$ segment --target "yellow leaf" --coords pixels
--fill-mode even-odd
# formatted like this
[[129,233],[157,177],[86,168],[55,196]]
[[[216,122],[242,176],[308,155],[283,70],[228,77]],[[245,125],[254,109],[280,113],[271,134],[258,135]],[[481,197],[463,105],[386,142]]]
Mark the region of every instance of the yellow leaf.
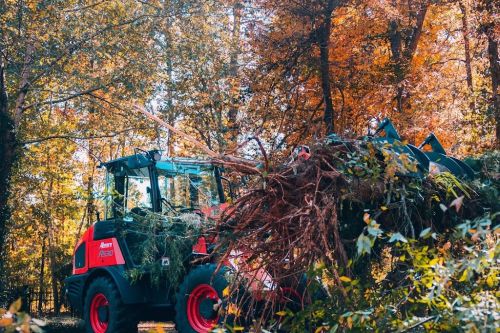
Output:
[[494,287],[495,283],[495,279],[493,275],[489,275],[486,280],[487,283],[489,287]]
[[352,281],[351,278],[350,278],[346,276],[341,276],[339,279],[344,282],[350,282]]
[[281,316],[285,316],[286,314],[286,312],[284,311],[279,311],[275,313],[276,315]]
[[245,328],[240,326],[236,326],[232,328],[234,331],[243,331],[244,329]]
[[466,281],[468,276],[468,271],[469,270],[465,269],[462,274],[462,275],[459,280],[461,282]]
[[13,314],[18,313],[21,307],[22,303],[21,298],[18,298],[15,302],[11,304],[9,308],[9,312]]
[[229,286],[225,288],[222,293],[224,298],[225,297],[226,297],[230,295],[230,291]]
[[431,266],[435,265],[439,262],[439,258],[435,258],[433,259],[429,262],[430,267]]
[[229,303],[227,307],[227,313],[231,315],[239,316],[240,315],[240,311],[237,305],[233,303]]
[[385,206],[381,206],[380,209],[383,211],[385,211],[389,209]]
[[318,326],[320,327],[316,328],[315,333],[318,333],[327,332],[329,328],[329,326]]
[[353,321],[352,317],[348,316],[350,317],[347,317],[347,325],[350,330],[352,327]]

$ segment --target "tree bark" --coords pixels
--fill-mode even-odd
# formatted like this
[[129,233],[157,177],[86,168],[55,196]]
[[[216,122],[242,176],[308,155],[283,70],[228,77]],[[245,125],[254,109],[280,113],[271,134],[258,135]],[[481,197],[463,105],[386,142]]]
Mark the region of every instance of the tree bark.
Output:
[[17,131],[20,125],[26,99],[29,89],[30,85],[31,69],[33,60],[32,57],[34,50],[34,46],[32,42],[28,40],[27,43],[19,85],[19,91],[17,96],[15,108],[14,123],[15,130]]
[[428,0],[424,0],[415,13],[409,15],[414,16],[415,22],[411,27],[406,34],[402,34],[399,21],[398,19],[394,19],[389,22],[388,35],[391,51],[391,59],[393,67],[394,77],[394,82],[396,86],[396,109],[401,114],[407,106],[409,98],[409,94],[404,85],[404,81],[410,69],[411,63],[417,49],[422,32],[425,19],[429,4]]
[[229,74],[231,82],[231,86],[230,107],[228,113],[228,130],[229,134],[226,140],[226,149],[231,150],[237,146],[237,140],[239,132],[239,127],[237,123],[238,110],[240,95],[240,87],[238,77],[238,58],[240,51],[241,20],[243,7],[242,3],[239,1],[235,1],[233,5],[233,22],[232,37],[229,70]]
[[[47,229],[47,253],[49,264],[51,283],[54,305],[54,311],[55,315],[58,315],[60,310],[59,293],[58,280],[57,276],[58,266],[56,252],[56,234],[52,212],[55,206],[54,203],[54,182],[55,180],[53,175],[49,173],[48,177],[47,196],[46,195],[43,214],[45,225]],[[50,149],[48,149],[46,157],[46,169],[51,171],[51,164],[52,158]]]
[[333,0],[329,0],[325,8],[323,22],[321,26],[318,30],[318,37],[320,52],[320,68],[321,82],[324,104],[324,114],[323,118],[326,126],[326,135],[334,133],[334,111],[332,98],[331,94],[330,73],[329,53],[330,49],[331,20],[331,16],[334,9],[335,3]]
[[391,51],[391,57],[396,86],[396,94],[395,98],[397,111],[401,113],[403,112],[403,97],[404,89],[402,85],[405,77],[403,66],[402,53],[402,40],[401,33],[398,27],[398,23],[395,19],[389,22],[389,29],[388,33]]
[[38,292],[39,290],[38,299],[38,304],[37,308],[38,316],[42,316],[43,306],[44,282],[45,264],[46,241],[46,239],[45,235],[42,239],[41,260],[41,266],[39,276],[39,285]]
[[472,114],[475,110],[475,102],[473,82],[472,68],[470,52],[470,34],[468,22],[468,16],[467,9],[463,1],[458,1],[458,4],[462,13],[462,34],[464,42],[465,63],[466,69],[466,80],[469,94],[469,98],[470,102],[469,105],[470,111]]
[[[7,231],[7,224],[10,218],[10,212],[8,204],[8,197],[9,199],[11,173],[16,159],[16,154],[17,142],[14,130],[14,121],[9,112],[9,101],[7,91],[5,76],[6,65],[5,60],[2,56],[3,52],[0,55],[0,162],[0,250],[0,295],[4,288],[4,281],[7,280],[3,277],[4,271],[4,254]],[[0,51],[3,51],[3,44],[0,44]],[[0,43],[3,42],[1,34],[0,36]]]
[[494,111],[496,126],[496,148],[500,147],[500,94],[499,90],[500,82],[500,63],[498,47],[498,41],[495,37],[494,29],[492,26],[487,29],[486,33],[488,38],[488,55],[490,66],[491,77],[492,87],[492,103]]

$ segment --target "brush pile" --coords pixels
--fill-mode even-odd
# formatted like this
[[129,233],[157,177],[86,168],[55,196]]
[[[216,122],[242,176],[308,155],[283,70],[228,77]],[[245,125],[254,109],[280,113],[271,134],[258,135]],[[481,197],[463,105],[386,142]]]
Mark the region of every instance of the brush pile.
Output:
[[397,152],[397,147],[382,143],[361,141],[323,141],[312,146],[310,158],[297,160],[270,171],[264,171],[256,185],[236,201],[232,209],[227,211],[215,231],[219,237],[220,244],[216,250],[223,258],[229,258],[234,251],[249,253],[248,261],[252,269],[265,268],[278,284],[286,285],[292,276],[301,276],[304,272],[320,263],[329,267],[333,281],[341,286],[340,277],[364,274],[366,267],[357,270],[354,259],[364,254],[376,254],[387,240],[381,239],[382,230],[393,233],[398,237],[416,238],[422,230],[429,228],[434,231],[441,232],[447,230],[459,220],[487,212],[489,208],[478,196],[472,183],[466,184],[447,172],[427,176],[407,154]]

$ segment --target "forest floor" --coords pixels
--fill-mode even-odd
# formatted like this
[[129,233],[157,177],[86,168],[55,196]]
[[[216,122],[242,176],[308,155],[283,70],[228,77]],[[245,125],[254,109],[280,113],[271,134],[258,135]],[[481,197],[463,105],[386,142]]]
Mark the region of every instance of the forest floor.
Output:
[[[80,319],[69,316],[69,315],[56,316],[58,317],[43,318],[47,325],[43,327],[45,333],[67,333],[65,332],[83,333],[84,331],[83,323]],[[172,323],[143,322],[142,322],[138,326],[138,332],[148,332],[157,328],[157,327],[161,327],[166,332],[175,332],[175,325]]]

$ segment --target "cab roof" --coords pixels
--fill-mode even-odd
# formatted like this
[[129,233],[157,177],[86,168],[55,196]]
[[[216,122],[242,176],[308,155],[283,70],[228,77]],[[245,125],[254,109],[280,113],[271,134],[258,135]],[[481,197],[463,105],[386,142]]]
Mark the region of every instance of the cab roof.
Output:
[[138,169],[151,166],[151,165],[156,164],[156,168],[163,171],[164,173],[173,175],[178,174],[198,174],[204,171],[209,171],[214,169],[217,165],[210,160],[197,158],[172,157],[162,158],[158,160],[160,156],[158,150],[151,150],[153,151],[138,152],[133,155],[123,157],[102,163],[100,166],[104,166],[109,172],[116,172],[125,169]]

